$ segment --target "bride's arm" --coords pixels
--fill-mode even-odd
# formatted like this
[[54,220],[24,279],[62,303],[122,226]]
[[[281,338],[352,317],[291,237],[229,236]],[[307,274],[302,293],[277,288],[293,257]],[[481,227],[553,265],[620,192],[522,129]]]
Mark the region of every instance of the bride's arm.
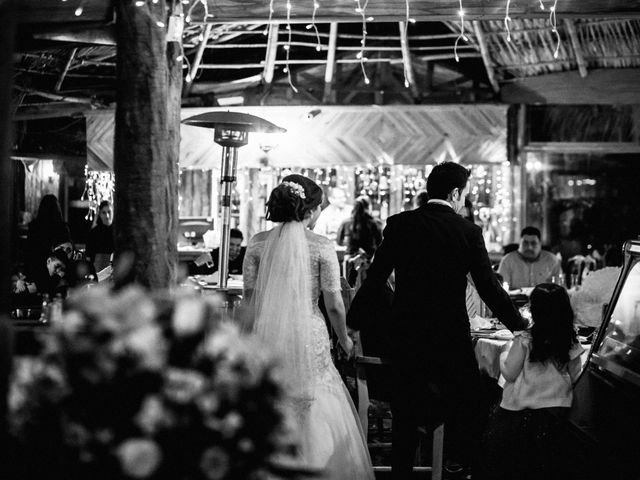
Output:
[[340,344],[347,353],[350,353],[352,347],[352,343],[347,331],[345,310],[342,296],[340,291],[335,291],[323,290],[323,294],[324,302],[330,322],[338,337]]
[[327,239],[323,237],[320,249],[320,284],[329,320],[338,337],[341,347],[350,355],[354,345],[347,332],[345,309],[341,292],[340,273],[337,255],[333,243]]

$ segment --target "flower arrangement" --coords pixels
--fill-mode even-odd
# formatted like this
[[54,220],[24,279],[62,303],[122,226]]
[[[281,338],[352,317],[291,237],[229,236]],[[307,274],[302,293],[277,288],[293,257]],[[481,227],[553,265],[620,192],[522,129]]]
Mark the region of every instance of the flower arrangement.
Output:
[[286,415],[282,409],[282,391],[277,376],[277,364],[251,339],[240,335],[237,329],[224,321],[215,302],[198,297],[153,297],[134,286],[115,293],[99,287],[70,298],[63,318],[45,335],[43,352],[39,356],[21,361],[16,367],[9,397],[11,432],[27,461],[20,463],[19,478],[116,479],[276,479],[274,459],[293,458],[296,448]]

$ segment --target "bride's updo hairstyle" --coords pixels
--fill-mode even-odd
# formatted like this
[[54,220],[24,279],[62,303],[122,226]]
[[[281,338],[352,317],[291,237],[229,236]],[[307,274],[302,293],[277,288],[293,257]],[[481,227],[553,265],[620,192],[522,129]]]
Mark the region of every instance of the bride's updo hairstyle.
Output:
[[266,219],[275,222],[282,222],[301,221],[322,202],[323,191],[315,182],[304,176],[296,174],[285,176],[280,185],[276,186],[272,191],[267,203],[267,210]]

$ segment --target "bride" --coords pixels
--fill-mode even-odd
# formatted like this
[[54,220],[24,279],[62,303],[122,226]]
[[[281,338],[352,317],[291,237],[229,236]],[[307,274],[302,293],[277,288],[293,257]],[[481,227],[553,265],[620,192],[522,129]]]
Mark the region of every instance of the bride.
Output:
[[343,349],[350,355],[353,349],[353,343],[347,334],[344,306],[342,301],[338,260],[333,243],[329,239],[310,232],[321,211],[322,190],[315,182],[301,175],[289,175],[273,190],[267,203],[267,219],[279,223],[273,230],[258,233],[249,241],[243,266],[244,296],[252,305],[254,316],[253,332],[279,355],[283,363],[287,390],[300,430],[302,459],[309,466],[323,469],[326,479],[373,479],[374,475],[368,451],[354,405],[331,359],[329,337],[325,322],[318,306],[318,298],[322,291],[329,319]]

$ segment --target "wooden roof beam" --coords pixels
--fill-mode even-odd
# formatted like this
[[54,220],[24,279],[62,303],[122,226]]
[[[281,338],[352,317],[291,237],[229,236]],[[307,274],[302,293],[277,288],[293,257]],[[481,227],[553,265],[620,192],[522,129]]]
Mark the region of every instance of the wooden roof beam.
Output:
[[338,32],[338,25],[335,21],[330,24],[329,41],[328,46],[326,66],[324,79],[325,85],[324,83],[323,103],[331,103],[335,102],[335,92],[333,88],[335,78],[336,64],[336,56]]
[[263,79],[265,86],[265,91],[269,89],[273,81],[275,69],[275,64],[277,56],[277,52],[279,31],[279,24],[271,24],[268,28],[268,36],[263,74]]
[[[81,22],[102,21],[112,21],[114,2],[100,0],[83,0],[82,4],[83,10],[81,15],[75,16],[77,2],[60,2],[60,0],[21,0],[17,5],[17,21],[21,23],[59,23],[76,24]],[[640,18],[640,0],[609,0],[605,2],[592,0],[564,0],[558,3],[557,15],[576,18],[597,17]],[[193,23],[204,21],[210,23],[264,23],[269,16],[269,2],[265,0],[206,0],[210,11],[217,13],[212,19],[193,18]],[[458,3],[447,0],[419,0],[411,3],[412,17],[419,21],[459,20]],[[324,0],[316,16],[316,22],[361,22],[361,17],[353,12],[353,3],[342,0]],[[465,19],[472,20],[502,20],[504,16],[504,0],[464,0]],[[405,0],[369,0],[366,14],[373,16],[376,21],[400,21],[405,19]],[[519,2],[511,5],[510,13],[513,18],[547,18],[548,12],[539,10],[538,2]],[[291,12],[291,23],[308,23],[311,19],[313,11],[313,1],[306,5],[297,5]],[[282,23],[287,17],[285,2],[274,2],[274,13],[272,18],[274,22]]]
[[473,21],[473,25],[482,58],[487,74],[490,83],[495,93],[500,93],[500,87],[495,74],[494,66],[489,53],[483,30],[479,21]]
[[191,69],[188,74],[184,80],[182,96],[185,97],[189,95],[194,80],[197,74],[201,64],[204,51],[206,47],[213,25],[208,23],[204,28],[203,36],[202,40],[198,46]]
[[581,77],[586,77],[588,73],[587,70],[587,65],[583,55],[580,43],[577,34],[574,22],[573,20],[565,18],[564,20],[564,24],[567,31],[568,32],[578,67],[579,72]]
[[62,72],[54,88],[55,93],[61,91],[62,84],[65,78],[65,77],[69,70],[77,52],[78,48],[73,48],[69,55],[68,59]]

